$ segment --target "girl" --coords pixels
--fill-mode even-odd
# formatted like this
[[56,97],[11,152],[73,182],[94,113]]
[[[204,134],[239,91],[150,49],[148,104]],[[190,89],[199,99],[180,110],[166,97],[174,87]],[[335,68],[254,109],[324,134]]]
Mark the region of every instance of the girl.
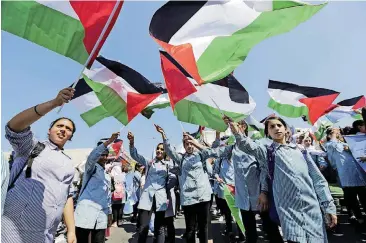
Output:
[[[208,226],[209,210],[212,191],[209,179],[209,173],[212,173],[212,167],[206,165],[206,160],[212,156],[212,149],[203,149],[205,148],[186,133],[183,142],[186,153],[180,154],[173,149],[162,128],[156,125],[157,131],[161,133],[164,143],[166,153],[179,167],[179,181],[181,192],[181,204],[183,207],[186,224],[186,239],[187,243],[195,243],[195,225],[198,220],[199,238],[201,243],[208,243]],[[194,151],[195,147],[203,151]]]
[[153,211],[155,215],[154,226],[154,242],[160,243],[164,243],[165,238],[164,235],[164,227],[165,212],[167,208],[167,195],[166,190],[169,174],[168,170],[174,167],[172,163],[164,160],[165,154],[163,143],[158,144],[156,151],[156,156],[152,162],[148,162],[148,160],[139,154],[134,146],[134,136],[130,131],[127,136],[130,142],[130,156],[139,163],[146,167],[146,181],[143,189],[138,207],[139,211],[139,228],[138,243],[145,243],[147,238],[149,227],[149,222]]
[[[224,121],[229,125],[236,138],[238,147],[246,153],[255,157],[257,161],[262,161],[269,172],[269,198],[270,214],[274,220],[278,214],[279,222],[282,228],[284,238],[289,242],[308,243],[322,243],[327,242],[325,223],[330,227],[334,227],[337,223],[336,208],[327,183],[314,162],[307,152],[304,156],[294,143],[287,144],[285,136],[287,125],[281,118],[276,117],[272,117],[266,120],[265,125],[265,134],[270,137],[273,141],[272,145],[268,146],[258,144],[254,142],[244,134],[238,133],[237,124],[234,124],[228,117],[224,117]],[[322,218],[322,211],[326,214],[326,218]]]

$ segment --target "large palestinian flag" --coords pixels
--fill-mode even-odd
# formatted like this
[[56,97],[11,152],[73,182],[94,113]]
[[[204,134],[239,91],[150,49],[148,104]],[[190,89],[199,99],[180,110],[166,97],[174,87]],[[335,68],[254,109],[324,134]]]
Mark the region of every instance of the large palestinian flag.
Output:
[[242,119],[253,112],[256,105],[244,87],[237,81],[232,74],[223,79],[201,86],[195,85],[195,81],[191,77],[168,53],[161,51],[161,62],[163,74],[170,99],[171,105],[178,120],[185,122],[199,125],[223,132],[228,128],[221,118],[224,114],[236,120]]
[[327,114],[325,115],[331,122],[336,123],[343,118],[348,117],[353,117],[356,119],[362,119],[360,114],[355,113],[355,110],[361,109],[362,107],[366,106],[366,99],[364,95],[360,96],[349,99],[344,100],[336,104],[331,106],[325,113]]
[[288,83],[270,80],[268,87],[268,92],[271,98],[268,104],[268,106],[279,113],[280,115],[294,118],[303,116],[307,116],[309,121],[313,124],[318,120],[330,106],[340,93],[335,91],[328,89],[304,86]]
[[126,125],[148,105],[160,95],[160,93],[150,94],[139,94],[129,83],[141,78],[141,74],[134,71],[135,75],[129,76],[120,76],[103,66],[103,67],[97,69],[84,71],[83,79],[80,79],[75,88],[75,93],[72,102],[79,108],[82,118],[89,126],[93,126],[98,122],[107,117],[114,117],[123,124]]
[[169,98],[168,97],[167,90],[160,85],[160,86],[156,83],[151,82],[141,74],[125,65],[116,61],[110,60],[101,56],[97,57],[97,61],[103,65],[111,71],[117,75],[121,77],[134,89],[141,94],[146,94],[157,95],[157,98],[152,101],[141,113],[143,115],[149,119],[153,113],[155,109],[161,109],[170,106]]
[[93,56],[88,64],[90,66],[101,48],[114,25],[124,2],[112,0],[106,1],[46,1],[30,0],[28,1],[2,1],[1,6],[1,28],[6,31],[70,58],[82,64],[85,64],[104,28],[107,28],[102,38],[102,40],[96,48]]
[[157,10],[153,16],[149,27],[150,33],[154,40],[163,48],[200,84],[219,80],[227,76],[240,64],[244,61],[252,48],[263,40],[276,35],[290,31],[301,23],[309,19],[326,5],[310,5],[294,1],[258,1],[226,0],[224,1],[170,1]]

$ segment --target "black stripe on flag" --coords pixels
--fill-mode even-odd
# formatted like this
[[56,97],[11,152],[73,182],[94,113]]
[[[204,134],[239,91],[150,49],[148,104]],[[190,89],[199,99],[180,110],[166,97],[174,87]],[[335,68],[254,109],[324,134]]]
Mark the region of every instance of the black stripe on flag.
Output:
[[[159,40],[164,42],[169,43],[170,40],[179,30],[181,28],[208,2],[206,1],[170,1],[165,4],[159,9],[155,12],[150,23],[149,30],[151,35],[155,38]],[[201,24],[200,22],[196,24]]]
[[302,86],[290,83],[288,83],[277,81],[269,80],[268,88],[270,89],[274,89],[283,90],[289,91],[302,94],[308,98],[324,96],[340,93],[338,92],[333,90],[321,88],[312,87],[306,86]]
[[211,83],[217,85],[221,86],[226,87],[229,89],[229,94],[230,98],[233,102],[245,104],[249,104],[249,95],[245,88],[236,79],[233,75],[228,75],[228,76],[220,80]]
[[181,72],[188,78],[192,78],[190,74],[177,62],[174,58],[170,56],[167,52],[160,50],[160,53],[165,57],[173,64],[174,64],[174,66],[178,68],[180,72]]
[[130,84],[135,90],[141,94],[147,94],[166,93],[167,91],[166,89],[157,86],[151,82],[138,72],[131,68],[119,62],[107,59],[101,56],[99,56],[95,59],[104,66],[120,77]]
[[[75,99],[90,92],[93,92],[92,88],[86,83],[84,79],[80,79],[77,84],[75,88],[74,97],[73,95],[72,99]],[[69,86],[70,87],[74,86],[73,85],[73,84]]]
[[364,96],[362,95],[360,96],[348,99],[341,101],[338,103],[336,103],[340,106],[353,106]]

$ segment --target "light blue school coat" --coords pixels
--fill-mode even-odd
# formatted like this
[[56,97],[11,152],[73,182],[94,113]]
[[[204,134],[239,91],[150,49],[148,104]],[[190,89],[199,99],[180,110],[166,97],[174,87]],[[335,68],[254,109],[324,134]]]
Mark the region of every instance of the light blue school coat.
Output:
[[149,211],[152,209],[153,202],[153,198],[155,197],[156,203],[156,211],[166,211],[167,207],[167,197],[166,188],[168,176],[168,169],[173,169],[173,163],[169,161],[160,161],[155,158],[151,163],[145,158],[143,156],[139,155],[135,147],[130,147],[130,154],[133,159],[137,162],[141,164],[146,167],[147,172],[146,181],[143,189],[141,195],[139,203],[138,208]]
[[[275,143],[275,164],[273,186],[273,194],[283,233],[285,239],[301,243],[322,243],[327,242],[327,238],[324,218],[322,213],[336,214],[336,208],[328,187],[328,184],[322,175],[315,163],[307,153],[305,157],[295,144],[281,144]],[[238,134],[236,137],[238,147],[243,151],[255,157],[259,161],[264,161],[268,171],[267,154],[267,149],[265,145],[256,143],[249,138]]]

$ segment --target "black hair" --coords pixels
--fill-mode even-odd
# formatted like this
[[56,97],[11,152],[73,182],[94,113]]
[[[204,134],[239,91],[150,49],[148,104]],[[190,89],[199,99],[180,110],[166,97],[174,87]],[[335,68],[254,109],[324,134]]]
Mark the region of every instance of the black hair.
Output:
[[360,130],[358,127],[360,126],[364,126],[365,124],[366,123],[362,120],[357,120],[353,122],[352,127],[356,133],[361,131]]
[[268,133],[268,129],[269,121],[273,120],[277,120],[281,122],[280,123],[285,127],[285,130],[287,130],[287,125],[286,123],[282,118],[278,117],[272,117],[268,118],[265,122],[265,130],[264,132],[266,137],[271,138]]
[[49,127],[50,130],[58,121],[65,119],[65,120],[69,120],[72,124],[73,128],[72,132],[72,136],[69,138],[70,142],[73,136],[76,131],[76,127],[74,121],[69,118],[65,117],[61,117],[57,119],[52,122],[51,123]]

